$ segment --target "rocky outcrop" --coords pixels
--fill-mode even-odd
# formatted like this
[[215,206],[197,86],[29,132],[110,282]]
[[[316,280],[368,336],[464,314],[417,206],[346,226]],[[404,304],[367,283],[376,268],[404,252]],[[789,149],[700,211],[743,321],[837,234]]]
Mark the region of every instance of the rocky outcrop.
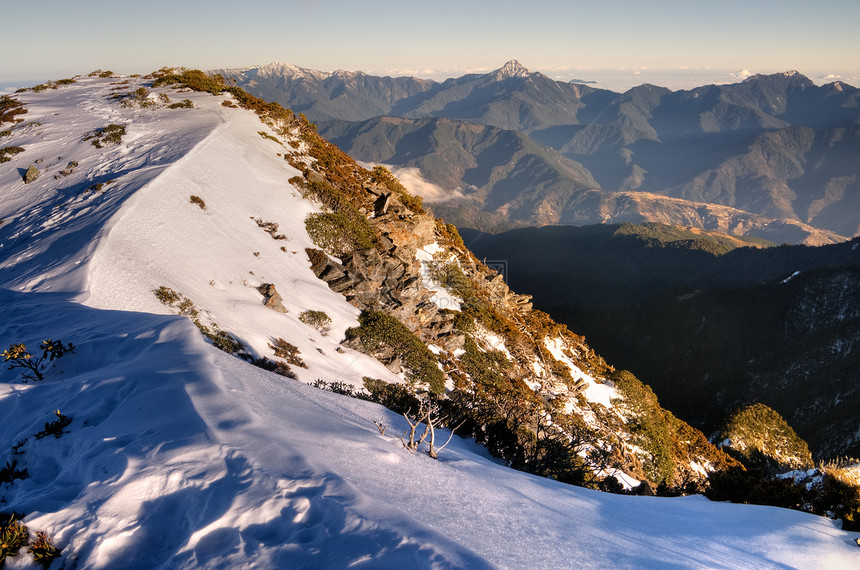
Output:
[[394,316],[424,339],[442,346],[448,350],[454,350],[462,347],[464,340],[463,335],[453,333],[454,325],[452,316],[442,312],[431,300],[432,295],[427,289],[421,275],[421,266],[414,256],[409,261],[402,259],[405,253],[392,244],[386,251],[368,250],[351,253],[340,262],[336,261],[319,249],[306,249],[314,273],[329,285],[332,290],[343,294],[350,303],[359,308],[382,310]]
[[263,296],[263,304],[267,307],[275,311],[282,313],[287,313],[287,309],[283,304],[281,297],[277,291],[274,284],[269,283],[265,283],[256,288]]
[[28,184],[38,179],[41,173],[36,167],[35,165],[30,165],[23,176],[24,183]]
[[[490,422],[517,441],[529,441],[528,432],[564,444],[574,456],[580,443],[595,451],[582,465],[600,478],[618,468],[637,479],[673,485],[686,481],[703,481],[708,476],[690,466],[694,464],[720,468],[729,460],[701,435],[681,434],[687,424],[667,425],[666,429],[684,440],[671,450],[664,442],[652,446],[661,454],[660,470],[655,472],[649,440],[631,432],[626,422],[637,414],[611,403],[609,407],[586,394],[588,386],[606,385],[598,390],[618,392],[613,386],[614,370],[586,346],[583,339],[532,308],[530,296],[512,293],[501,275],[484,265],[466,248],[456,229],[426,212],[420,200],[411,197],[387,171],[361,169],[348,156],[307,130],[302,135],[312,140],[312,163],[294,158],[291,164],[300,169],[304,177],[293,182],[306,196],[357,225],[367,224],[373,235],[372,244],[354,242],[345,249],[323,251],[329,245],[306,249],[313,273],[360,310],[363,318],[376,313],[395,318],[407,333],[371,319],[364,333],[374,340],[365,343],[357,328],[347,335],[346,346],[370,354],[411,381],[431,385],[423,376],[416,380],[414,374],[441,371],[454,400],[481,415],[471,434],[479,439],[490,437],[479,422]],[[508,448],[496,451],[523,470],[542,473],[541,467]],[[412,354],[400,353],[416,339],[432,354],[428,362],[406,362]],[[639,408],[663,418],[655,398]],[[539,426],[547,417],[552,417],[551,434]],[[439,301],[447,293],[447,304]]]

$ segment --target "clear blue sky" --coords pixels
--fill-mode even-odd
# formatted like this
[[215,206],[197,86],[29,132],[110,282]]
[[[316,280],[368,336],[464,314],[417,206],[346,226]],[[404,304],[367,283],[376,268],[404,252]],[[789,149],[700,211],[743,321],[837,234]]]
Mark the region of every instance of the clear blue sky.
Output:
[[644,78],[658,70],[716,70],[770,73],[795,69],[810,75],[860,76],[860,0],[706,0],[535,0],[529,3],[509,1],[307,0],[256,1],[192,0],[80,0],[73,2],[54,0],[0,0],[4,54],[0,61],[0,83],[60,78],[101,68],[123,73],[146,73],[165,65],[197,68],[242,67],[281,61],[328,72],[335,69],[360,70],[376,74],[406,74],[437,78],[495,69],[514,58],[530,69],[567,79],[609,70],[639,71]]

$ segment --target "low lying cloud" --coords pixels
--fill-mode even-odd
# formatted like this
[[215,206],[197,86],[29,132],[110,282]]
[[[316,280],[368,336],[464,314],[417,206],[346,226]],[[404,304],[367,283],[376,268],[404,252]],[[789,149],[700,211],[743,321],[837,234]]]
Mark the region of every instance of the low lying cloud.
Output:
[[[465,196],[460,188],[450,189],[443,188],[426,180],[421,174],[419,169],[415,167],[401,167],[385,164],[379,164],[389,170],[412,195],[420,196],[427,204],[448,202],[447,201],[464,198]],[[378,164],[370,164],[360,163],[365,168],[371,169]]]
[[440,203],[456,199],[464,198],[464,195],[460,189],[445,189],[426,180],[421,174],[419,169],[414,167],[409,167],[401,168],[390,166],[386,166],[412,194],[422,197],[428,203]]

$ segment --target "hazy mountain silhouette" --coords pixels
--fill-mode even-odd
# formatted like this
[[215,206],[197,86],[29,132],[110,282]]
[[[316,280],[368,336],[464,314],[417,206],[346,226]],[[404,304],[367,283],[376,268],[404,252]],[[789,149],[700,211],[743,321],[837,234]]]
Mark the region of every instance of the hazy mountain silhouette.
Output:
[[[498,70],[435,82],[413,78],[374,77],[358,72],[325,73],[279,64],[241,70],[220,70],[248,90],[304,113],[313,121],[365,121],[387,115],[412,119],[445,118],[516,132],[507,136],[522,141],[511,146],[507,162],[520,163],[501,200],[482,201],[480,194],[444,203],[443,211],[463,225],[494,230],[520,225],[612,221],[660,221],[742,233],[779,220],[792,226],[779,240],[822,244],[860,232],[860,136],[860,95],[855,87],[837,81],[820,87],[796,71],[753,76],[740,83],[676,91],[644,84],[621,94],[574,83],[559,82],[511,61]],[[471,180],[455,178],[448,161],[416,156],[422,147],[432,155],[455,154],[458,162],[486,163],[486,157],[470,156],[470,146],[453,136],[418,142],[424,131],[415,131],[406,153],[402,141],[388,142],[366,124],[355,128],[325,126],[325,131],[361,160],[373,161],[387,152],[373,147],[398,144],[398,152],[391,153],[390,165],[418,167],[428,181],[455,191],[477,186]],[[576,163],[577,174],[569,189],[546,192],[548,172],[542,159],[527,170],[517,154],[526,143],[524,134]],[[764,219],[752,224],[710,224],[689,213],[702,207],[692,202],[727,206]],[[620,206],[604,195],[590,193],[585,200],[579,194],[583,184],[593,190],[647,193]],[[677,203],[651,199],[650,194],[690,201],[676,216]],[[505,162],[503,145],[493,150],[494,164]],[[822,235],[797,224],[807,224],[832,235]],[[589,209],[595,200],[600,202],[598,218]],[[469,130],[449,124],[449,130]]]

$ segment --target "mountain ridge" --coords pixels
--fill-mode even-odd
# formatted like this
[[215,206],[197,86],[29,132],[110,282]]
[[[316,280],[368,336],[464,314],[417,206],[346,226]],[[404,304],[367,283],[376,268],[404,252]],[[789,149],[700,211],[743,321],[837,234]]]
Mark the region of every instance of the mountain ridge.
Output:
[[[844,239],[860,232],[860,220],[850,206],[860,173],[846,161],[833,176],[824,165],[860,154],[860,145],[854,136],[844,137],[835,147],[821,146],[804,150],[793,149],[789,143],[794,131],[811,129],[812,136],[822,141],[856,129],[860,118],[858,89],[836,82],[819,87],[797,72],[752,76],[739,83],[675,91],[648,85],[637,86],[621,94],[586,86],[565,84],[528,71],[513,60],[498,70],[430,83],[401,96],[384,98],[359,113],[356,105],[346,104],[340,113],[323,87],[318,88],[316,100],[326,109],[301,108],[313,120],[367,121],[384,114],[416,119],[434,116],[521,132],[583,166],[603,191],[648,193],[741,208],[756,216],[808,224]],[[469,212],[479,212],[482,218],[499,220],[499,229],[525,224],[560,223],[552,220],[540,220],[539,211],[557,209],[552,200],[541,201],[542,190],[525,181],[517,183],[524,202],[534,205],[516,216],[491,204],[464,203],[458,221],[466,220]],[[288,88],[263,90],[286,105],[303,104]],[[756,154],[764,139],[777,155],[793,158],[769,164]],[[429,182],[445,187],[448,171],[425,168],[422,172]],[[344,100],[365,98],[372,92],[358,88],[340,93]],[[815,237],[790,237],[781,240],[826,243]],[[820,216],[808,208],[813,203],[832,210]],[[610,221],[630,221],[611,209],[607,211]],[[366,142],[341,140],[341,144],[356,148]],[[229,76],[243,84],[242,73]],[[666,221],[645,216],[638,221]],[[393,86],[393,78],[376,78]],[[356,158],[370,162],[370,153]],[[454,186],[469,186],[463,180]],[[408,167],[405,162],[391,166]],[[449,213],[454,203],[445,205]],[[690,225],[679,219],[677,225]]]
[[[0,370],[0,442],[4,458],[16,464],[1,484],[5,502],[30,528],[50,531],[66,565],[128,568],[341,565],[492,567],[503,565],[566,565],[572,559],[599,566],[622,560],[638,565],[668,564],[693,541],[691,560],[716,565],[729,553],[742,564],[851,561],[854,551],[832,521],[803,513],[717,504],[696,496],[666,502],[601,494],[509,470],[472,441],[454,436],[437,461],[426,455],[426,442],[411,454],[396,435],[410,426],[401,415],[374,404],[318,390],[305,381],[362,387],[364,375],[397,388],[415,368],[448,374],[461,395],[470,387],[491,397],[497,388],[552,397],[555,428],[543,421],[546,401],[536,397],[510,409],[535,419],[511,434],[546,445],[554,428],[627,437],[624,418],[645,414],[648,428],[612,445],[626,469],[655,478],[702,477],[724,459],[703,437],[648,399],[636,399],[637,383],[627,374],[610,381],[608,367],[581,339],[538,313],[465,250],[454,229],[434,219],[383,170],[365,171],[317,135],[305,119],[197,73],[162,70],[147,77],[118,77],[103,72],[19,94],[29,120],[12,124],[10,142],[24,149],[0,168],[0,242],[4,251],[0,332],[4,341],[34,347],[47,337],[75,343],[69,354],[43,363],[44,380],[22,383],[18,368]],[[367,303],[396,316],[402,327],[379,331],[368,324]],[[507,423],[486,424],[471,416],[472,426],[458,426],[458,434],[506,434]],[[535,459],[566,478],[582,467],[572,455],[573,466],[538,453]],[[528,467],[531,455],[520,456],[496,438],[502,460]],[[465,305],[475,329],[447,303],[468,300],[470,291],[485,301]],[[539,522],[542,530],[524,544],[510,532]],[[415,333],[441,342],[418,351],[414,342],[395,344]],[[52,438],[33,435],[55,418],[68,420]],[[584,460],[600,459],[600,440],[589,439]],[[719,543],[697,540],[709,536],[715,523],[728,529]],[[528,316],[531,336],[504,328]],[[313,327],[309,310],[325,311],[331,323]],[[765,548],[749,541],[757,530],[772,538]],[[683,436],[660,441],[647,431]],[[509,376],[525,362],[529,375]],[[610,517],[612,529],[592,524]],[[30,165],[41,175],[23,179]]]

